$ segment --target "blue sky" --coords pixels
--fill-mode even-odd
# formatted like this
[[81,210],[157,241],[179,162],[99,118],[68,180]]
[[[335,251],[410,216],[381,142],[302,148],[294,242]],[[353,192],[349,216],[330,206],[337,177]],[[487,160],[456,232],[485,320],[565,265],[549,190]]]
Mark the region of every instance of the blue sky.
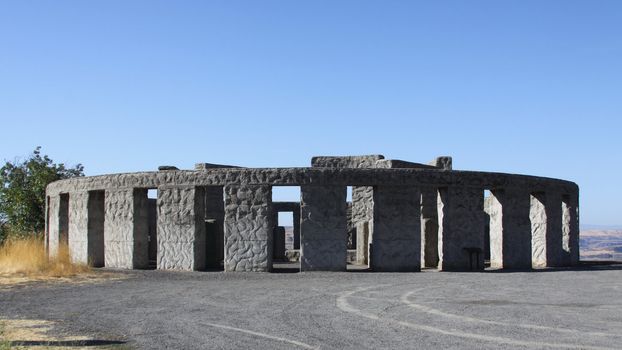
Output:
[[380,153],[390,158],[426,162],[438,155],[453,155],[455,169],[496,171],[557,177],[577,182],[581,188],[581,221],[586,224],[621,225],[622,121],[622,2],[618,1],[100,1],[0,1],[0,161],[24,157],[38,145],[57,162],[84,163],[87,175],[155,169],[163,163],[191,169],[195,162],[230,163],[254,167],[309,166],[311,156]]

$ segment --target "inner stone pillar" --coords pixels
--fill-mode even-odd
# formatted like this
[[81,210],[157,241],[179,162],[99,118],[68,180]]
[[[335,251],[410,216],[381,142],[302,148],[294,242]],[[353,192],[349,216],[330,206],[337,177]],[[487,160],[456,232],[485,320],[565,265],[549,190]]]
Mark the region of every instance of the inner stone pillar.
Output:
[[361,222],[356,225],[357,239],[357,251],[356,260],[357,264],[364,265],[368,265],[369,261],[368,259],[369,255],[368,256],[369,242],[369,222]]
[[68,244],[71,257],[73,262],[87,264],[88,262],[88,209],[88,192],[74,192],[69,195],[68,210]]
[[438,225],[437,200],[437,192],[436,188],[421,188],[421,195],[421,263],[424,268],[425,267],[436,268],[438,265]]
[[549,192],[545,193],[538,192],[531,195],[531,202],[530,217],[532,233],[532,266],[536,268],[561,266],[562,252],[562,216],[561,195]]
[[420,190],[414,187],[382,186],[376,186],[373,197],[374,203],[373,219],[374,225],[374,232],[370,246],[369,257],[369,265],[372,270],[393,272],[406,271],[419,271],[421,267],[421,234],[420,211]]
[[148,268],[149,264],[148,253],[148,201],[146,189],[114,189],[105,191],[105,210],[104,231],[105,253],[105,267],[135,269]]
[[563,262],[564,266],[573,266],[578,265],[579,261],[579,219],[578,196],[574,195],[564,195],[562,198],[562,221],[563,243],[563,254],[564,252]]
[[285,259],[285,227],[281,226],[274,227],[273,238],[273,259],[281,261]]
[[490,215],[490,237],[491,267],[495,268],[514,269],[525,269],[531,267],[531,225],[529,217],[530,213],[530,197],[529,193],[521,190],[508,188],[509,189],[495,190],[491,192],[491,201],[488,214]]
[[345,271],[347,262],[347,241],[346,186],[322,186],[308,185],[301,187],[301,259],[301,271]]
[[438,192],[438,218],[439,226],[438,235],[439,269],[446,271],[484,270],[484,243],[485,227],[483,211],[484,199],[482,188],[475,188],[455,186],[440,188]]
[[272,217],[272,190],[270,185],[233,185],[225,187],[225,218],[224,222],[225,236],[225,248],[224,265],[225,271],[268,271],[272,270],[273,242],[273,231],[274,225]]
[[223,186],[209,186],[204,188],[205,193],[206,249],[206,266],[210,268],[220,268],[224,257],[224,211]]
[[202,187],[187,186],[179,187],[158,187],[157,210],[157,268],[165,270],[205,270],[205,218],[204,197],[205,193]]
[[297,210],[293,211],[293,238],[294,240],[293,249],[300,249],[300,220],[301,216],[300,209],[298,206]]

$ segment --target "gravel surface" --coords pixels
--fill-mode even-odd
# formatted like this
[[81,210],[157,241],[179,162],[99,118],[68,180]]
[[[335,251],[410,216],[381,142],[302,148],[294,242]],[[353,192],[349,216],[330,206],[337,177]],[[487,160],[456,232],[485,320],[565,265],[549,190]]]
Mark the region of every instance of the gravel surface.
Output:
[[0,318],[31,318],[58,321],[57,332],[87,334],[96,339],[118,339],[128,341],[132,347],[146,349],[238,349],[242,348],[271,349],[317,348],[324,349],[471,349],[532,348],[622,349],[622,265],[595,265],[573,270],[550,270],[534,272],[503,272],[457,273],[426,271],[419,273],[245,273],[134,271],[120,272],[128,278],[81,285],[45,283],[41,282],[0,290]]

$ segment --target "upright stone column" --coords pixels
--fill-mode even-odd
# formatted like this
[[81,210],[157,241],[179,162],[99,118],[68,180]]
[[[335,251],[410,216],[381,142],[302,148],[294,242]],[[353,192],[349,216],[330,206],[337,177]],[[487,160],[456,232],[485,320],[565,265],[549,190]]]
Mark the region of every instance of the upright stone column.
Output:
[[105,253],[105,267],[133,269],[148,268],[149,264],[148,257],[148,201],[146,189],[114,189],[105,191],[105,212],[104,231]]
[[275,226],[273,233],[273,259],[281,261],[285,259],[285,228],[282,226]]
[[480,270],[484,269],[484,246],[485,224],[483,218],[483,189],[458,186],[452,186],[445,188],[440,188],[438,198],[438,211],[439,229],[438,233],[439,269],[446,271],[457,271]]
[[563,243],[563,266],[575,266],[579,264],[580,257],[579,250],[579,211],[578,194],[562,195],[562,221]]
[[530,217],[532,232],[532,266],[536,268],[562,266],[562,239],[562,212],[561,197],[558,193],[550,192],[546,193],[534,193],[531,197],[531,204]]
[[293,249],[300,249],[300,224],[301,214],[299,206],[298,209],[294,211],[293,212],[293,238],[294,240],[293,245]]
[[49,196],[49,200],[47,212],[48,216],[47,223],[48,226],[47,231],[47,236],[48,254],[52,256],[56,255],[58,252],[60,232],[59,221],[60,198],[59,194],[54,196]]
[[74,192],[69,195],[68,216],[68,244],[71,257],[73,262],[86,264],[89,262],[88,245],[88,192]]
[[88,191],[88,245],[87,250],[89,263],[91,263],[93,267],[103,267],[105,263],[104,258],[104,231],[105,209],[105,191]]
[[225,187],[225,252],[224,263],[225,271],[268,271],[272,270],[273,241],[272,202],[272,191],[269,185],[234,185]]
[[438,226],[437,201],[437,188],[421,188],[421,264],[425,267],[436,268],[438,265]]
[[362,265],[369,265],[369,222],[365,222],[361,222],[356,226],[357,238],[357,249],[356,260],[357,264]]
[[492,191],[490,210],[490,233],[491,267],[495,268],[514,269],[526,269],[531,268],[531,226],[529,217],[530,209],[530,193],[519,189],[506,188]]
[[347,262],[347,247],[346,186],[325,186],[307,185],[301,187],[301,195],[302,199],[301,208],[301,271],[345,271]]
[[374,211],[373,215],[374,229],[369,255],[369,263],[372,270],[377,271],[399,272],[404,271],[419,271],[421,267],[421,234],[420,211],[420,192],[418,188],[398,186],[376,186],[373,191]]
[[157,268],[165,270],[204,270],[206,246],[205,235],[205,208],[204,189],[200,187],[188,186],[158,187],[157,212]]

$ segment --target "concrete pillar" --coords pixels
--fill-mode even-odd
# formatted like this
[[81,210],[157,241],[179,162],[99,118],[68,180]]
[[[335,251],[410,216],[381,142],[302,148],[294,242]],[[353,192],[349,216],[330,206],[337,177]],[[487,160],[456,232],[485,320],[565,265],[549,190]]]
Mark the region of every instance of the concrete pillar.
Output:
[[210,229],[206,231],[206,266],[210,268],[219,268],[224,258],[224,209],[223,186],[209,186],[204,188],[205,194],[205,220],[207,221],[207,225]]
[[67,246],[69,241],[69,193],[65,193],[60,195],[59,212],[58,216],[59,234],[59,245]]
[[544,193],[540,192],[532,194],[531,201],[530,217],[532,233],[532,266],[536,268],[562,266],[562,214],[561,195],[551,192]]
[[204,270],[206,245],[205,236],[205,210],[204,187],[185,186],[181,187],[158,187],[157,210],[157,268],[165,270]]
[[224,265],[225,271],[268,271],[272,270],[273,243],[272,200],[272,191],[270,185],[233,185],[225,187],[225,218],[224,222],[225,234],[225,248]]
[[47,231],[47,236],[48,254],[52,256],[56,255],[58,251],[60,234],[59,227],[59,220],[60,198],[59,194],[54,196],[49,196],[48,209],[47,208],[48,217],[47,222],[48,226]]
[[73,262],[88,264],[88,260],[88,199],[89,195],[88,192],[73,192],[69,195],[68,210],[68,248]]
[[361,222],[356,226],[357,238],[357,251],[356,260],[357,264],[364,265],[368,265],[369,261],[368,257],[369,257],[368,253],[369,245],[369,222]]
[[105,267],[133,269],[149,268],[148,252],[148,201],[146,189],[113,189],[105,191],[105,216],[104,227],[105,261]]
[[485,224],[483,218],[483,189],[458,186],[452,186],[438,189],[438,216],[439,228],[438,235],[439,269],[446,271],[456,271],[479,270],[484,269],[484,244]]
[[398,186],[375,186],[373,195],[374,209],[373,215],[374,231],[371,241],[369,255],[369,264],[371,269],[375,271],[387,271],[391,272],[408,271],[419,271],[421,267],[421,234],[420,211],[420,192],[418,188]]
[[300,222],[301,214],[299,206],[298,209],[293,212],[293,236],[294,240],[293,245],[293,249],[300,249]]
[[575,266],[579,264],[579,210],[578,195],[574,194],[562,196],[562,225],[563,239],[562,243],[563,253],[563,266]]
[[274,228],[273,237],[273,259],[280,261],[285,259],[285,228],[282,226],[278,226]]
[[530,209],[530,193],[517,189],[508,188],[491,191],[489,212],[490,218],[490,237],[491,267],[495,268],[512,269],[526,269],[531,268],[531,225],[529,217]]
[[347,262],[347,249],[346,186],[322,186],[308,185],[301,187],[301,195],[302,199],[301,206],[301,271],[345,271]]
[[422,188],[421,192],[421,265],[424,267],[436,268],[438,265],[438,226],[437,201],[437,192],[436,188]]

